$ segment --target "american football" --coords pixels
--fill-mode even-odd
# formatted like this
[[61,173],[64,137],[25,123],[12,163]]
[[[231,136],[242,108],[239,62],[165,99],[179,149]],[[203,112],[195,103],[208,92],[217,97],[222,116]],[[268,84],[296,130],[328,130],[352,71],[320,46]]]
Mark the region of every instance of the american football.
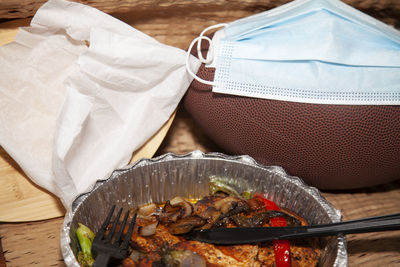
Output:
[[[388,105],[347,105],[313,104],[254,98],[213,93],[211,85],[206,85],[194,80],[184,98],[184,106],[211,139],[228,153],[236,155],[250,155],[262,164],[282,166],[289,174],[299,177],[308,183],[321,189],[345,189],[365,187],[389,182],[400,178],[400,107]],[[215,69],[206,67],[203,63],[196,75],[203,79],[213,81]],[[202,51],[207,52],[207,43],[203,42]],[[192,48],[192,54],[197,55],[196,51]]]

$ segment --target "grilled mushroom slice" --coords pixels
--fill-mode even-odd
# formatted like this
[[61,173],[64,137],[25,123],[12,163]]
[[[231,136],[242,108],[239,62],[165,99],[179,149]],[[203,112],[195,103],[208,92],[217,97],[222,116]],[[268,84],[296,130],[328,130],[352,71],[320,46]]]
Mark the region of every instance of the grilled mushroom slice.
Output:
[[175,222],[168,225],[168,229],[171,234],[177,235],[187,233],[193,229],[194,228],[204,225],[206,222],[206,220],[198,216],[192,216],[184,218],[183,218]]

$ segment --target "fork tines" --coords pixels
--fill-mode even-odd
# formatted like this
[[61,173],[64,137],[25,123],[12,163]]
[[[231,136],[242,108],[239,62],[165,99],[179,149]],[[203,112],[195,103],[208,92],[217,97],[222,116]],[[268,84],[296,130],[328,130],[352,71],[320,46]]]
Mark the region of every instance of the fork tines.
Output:
[[125,237],[121,240],[129,215],[129,211],[126,212],[122,222],[120,224],[120,228],[117,234],[114,236],[117,226],[119,223],[122,212],[122,208],[118,211],[117,215],[112,224],[111,230],[106,234],[109,225],[113,214],[115,209],[115,204],[111,209],[101,227],[97,233],[92,244],[92,251],[94,255],[97,255],[96,260],[94,266],[106,266],[110,258],[121,259],[125,259],[128,255],[128,250],[129,244],[133,231],[134,225],[136,221],[136,212],[132,219]]

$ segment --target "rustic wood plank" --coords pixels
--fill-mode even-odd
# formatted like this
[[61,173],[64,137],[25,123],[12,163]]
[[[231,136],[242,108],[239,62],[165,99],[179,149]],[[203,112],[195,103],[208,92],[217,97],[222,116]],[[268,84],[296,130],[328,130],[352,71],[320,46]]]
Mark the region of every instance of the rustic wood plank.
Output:
[[[281,5],[291,0],[276,0],[272,1],[252,0],[199,0],[195,1],[177,0],[173,1],[163,0],[122,0],[118,1],[106,0],[93,1],[89,0],[75,0],[75,2],[79,2],[99,9],[107,13],[120,12],[140,11],[141,12],[145,11],[147,12],[156,9],[167,11],[170,6],[174,9],[184,9],[190,7],[196,10],[205,8],[211,11],[252,9],[256,8],[266,10]],[[39,7],[47,1],[45,0],[4,0],[0,2],[0,18],[25,18],[33,16]],[[377,12],[387,12],[391,13],[400,11],[400,2],[396,0],[345,0],[343,1],[361,10],[373,10]]]
[[4,255],[2,243],[2,238],[0,234],[0,267],[6,267],[6,261]]
[[[272,7],[272,1],[258,5],[259,1],[252,1],[247,5],[248,1],[228,1],[217,0],[217,5],[211,4],[203,6],[174,6],[165,4],[152,10],[148,7],[142,9],[128,6],[129,12],[121,12],[121,9],[109,13],[164,43],[186,49],[192,39],[199,34],[204,27],[217,23],[230,21],[253,14]],[[24,223],[0,223],[0,234],[3,238],[3,248],[6,252],[5,257],[9,267],[34,265],[41,266],[64,266],[60,250],[59,237],[63,217],[43,221]],[[400,182],[395,182],[391,184],[373,188],[346,192],[324,192],[323,195],[342,211],[345,219],[351,219],[394,212],[400,212]],[[400,237],[398,232],[389,232],[348,236],[349,266],[400,266]],[[164,140],[155,155],[159,155],[167,152],[186,153],[195,150],[225,152],[212,142],[185,111],[180,109]],[[400,1],[358,0],[346,1],[366,11],[391,24],[399,18]],[[4,3],[11,1],[5,0],[0,2],[0,11],[4,10]],[[28,2],[38,3],[34,0],[25,2],[21,0],[18,4],[23,5]],[[22,23],[18,20],[19,25],[29,25],[29,19]],[[273,4],[277,5],[282,2],[288,2],[283,0],[276,0]],[[20,16],[17,11],[15,15]]]
[[55,196],[31,182],[26,176],[16,162],[8,155],[4,149],[0,146],[0,221],[21,221],[40,220],[57,217],[63,215],[65,211],[60,201]]
[[5,258],[9,267],[38,266],[65,266],[60,249],[60,231],[63,220],[62,216],[60,218],[28,223],[0,224],[0,235],[4,237],[2,238]]

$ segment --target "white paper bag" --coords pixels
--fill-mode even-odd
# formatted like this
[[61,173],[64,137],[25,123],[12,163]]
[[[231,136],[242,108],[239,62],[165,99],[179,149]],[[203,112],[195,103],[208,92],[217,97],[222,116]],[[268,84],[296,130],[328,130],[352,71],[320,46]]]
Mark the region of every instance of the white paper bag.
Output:
[[[20,30],[14,42],[0,48],[0,144],[14,159],[34,182],[60,197],[65,206],[69,205],[75,196],[87,190],[96,180],[106,178],[114,169],[124,166],[129,162],[132,152],[146,142],[170,117],[192,80],[185,70],[185,51],[165,45],[124,23],[98,10],[81,4],[60,0],[51,0],[41,7],[31,22],[31,26]],[[198,69],[200,64],[198,60],[191,58],[192,69]]]

